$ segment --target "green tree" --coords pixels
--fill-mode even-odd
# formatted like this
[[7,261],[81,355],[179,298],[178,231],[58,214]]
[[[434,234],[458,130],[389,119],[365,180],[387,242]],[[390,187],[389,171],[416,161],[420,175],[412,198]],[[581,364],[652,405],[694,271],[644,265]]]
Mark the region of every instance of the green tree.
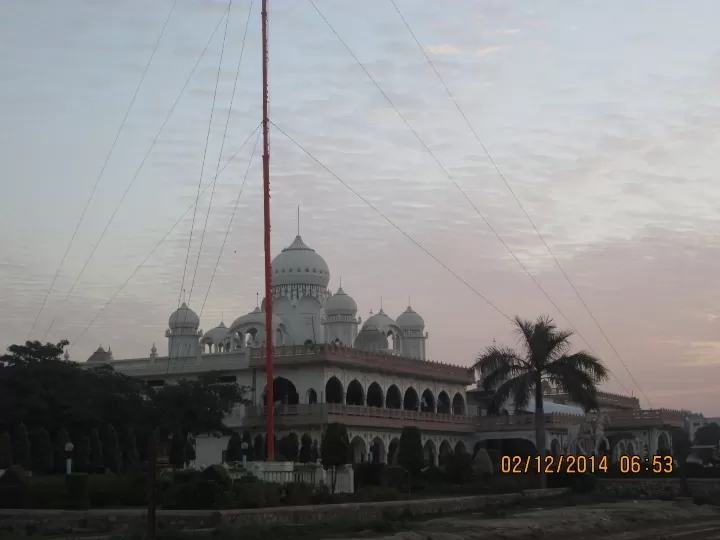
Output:
[[12,452],[14,464],[18,465],[27,471],[31,470],[32,465],[31,452],[31,447],[27,429],[25,424],[21,423],[16,430],[12,447]]
[[718,446],[720,443],[720,425],[713,422],[702,426],[695,432],[694,443],[696,445],[707,445]]
[[186,444],[186,440],[180,432],[173,434],[170,444],[170,448],[169,461],[175,470],[184,468],[187,461]]
[[473,479],[472,457],[465,449],[460,449],[452,454],[448,462],[447,471],[448,477],[451,482],[461,485]]
[[89,472],[90,466],[90,439],[86,434],[81,434],[77,439],[77,443],[74,447],[73,452],[73,471],[82,472]]
[[421,432],[417,427],[411,426],[407,426],[402,429],[400,438],[398,454],[398,464],[408,471],[409,474],[415,477],[421,472],[424,467],[424,456]]
[[5,470],[9,469],[13,465],[12,450],[12,444],[10,434],[6,431],[0,435],[0,469]]
[[63,428],[58,430],[55,437],[55,441],[53,446],[55,459],[54,460],[54,468],[56,472],[65,472],[66,462],[68,456],[65,449],[65,445],[70,442],[70,438],[66,429]]
[[134,429],[131,427],[127,427],[124,431],[122,438],[122,461],[124,470],[129,471],[135,471],[139,465],[139,457],[136,438]]
[[99,431],[97,428],[93,428],[91,432],[90,441],[90,464],[89,464],[91,472],[102,473],[105,469],[105,461],[102,444]]
[[[541,459],[546,455],[546,441],[544,415],[543,382],[547,381],[555,387],[568,394],[571,400],[590,410],[598,408],[597,391],[599,383],[607,379],[610,373],[599,359],[584,351],[570,353],[572,332],[559,330],[551,318],[543,317],[530,321],[516,317],[514,322],[522,342],[522,349],[519,353],[510,348],[490,346],[478,355],[474,367],[480,372],[483,390],[494,393],[489,412],[496,413],[510,400],[516,410],[525,410],[534,396],[536,446]],[[546,487],[546,476],[540,474],[541,487]]]
[[312,461],[312,448],[313,442],[311,438],[308,434],[302,434],[301,441],[299,453],[299,463],[307,463]]
[[237,432],[233,432],[228,441],[226,452],[226,461],[231,462],[237,462],[242,461],[242,439],[241,435]]
[[50,436],[46,429],[42,428],[35,432],[32,456],[33,460],[33,471],[40,474],[52,472],[54,461],[54,454]]
[[122,456],[120,451],[117,433],[114,427],[109,423],[103,431],[102,444],[104,460],[104,467],[115,473],[119,472],[122,468]]
[[350,443],[348,433],[345,425],[338,423],[331,423],[327,425],[323,434],[321,448],[321,460],[324,467],[331,469],[332,480],[331,485],[332,493],[335,493],[337,478],[337,467],[347,464],[349,460]]
[[311,460],[313,463],[317,463],[317,462],[321,457],[320,450],[318,446],[318,441],[314,440],[312,445],[311,452]]
[[291,433],[281,438],[279,445],[280,453],[289,461],[296,462],[298,458],[299,448],[299,441],[295,433]]

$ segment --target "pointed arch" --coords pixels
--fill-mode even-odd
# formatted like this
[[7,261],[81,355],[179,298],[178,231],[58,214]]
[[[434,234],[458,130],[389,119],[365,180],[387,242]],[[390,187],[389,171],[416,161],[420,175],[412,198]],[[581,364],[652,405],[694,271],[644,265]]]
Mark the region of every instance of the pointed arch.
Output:
[[342,384],[337,377],[333,376],[327,382],[325,386],[325,403],[335,403],[342,404],[344,401],[344,389]]
[[387,459],[387,463],[390,465],[396,465],[398,460],[398,455],[400,444],[399,438],[395,437],[390,442],[388,446]]
[[454,395],[452,403],[452,415],[465,415],[466,413],[465,400],[459,392]]
[[388,389],[386,393],[386,397],[385,401],[387,409],[401,409],[402,405],[402,396],[397,386],[393,384]]
[[421,412],[435,412],[435,397],[430,389],[425,389],[422,394],[420,402],[421,408]]
[[353,379],[348,385],[346,392],[346,398],[345,402],[349,405],[353,405],[362,406],[365,400],[364,390],[360,382],[356,379]]
[[376,382],[372,382],[368,387],[367,392],[366,402],[368,407],[375,407],[382,408],[385,402],[384,395],[383,391],[380,385]]
[[419,400],[417,391],[411,386],[406,389],[403,399],[403,409],[408,410],[417,411],[419,408]]
[[437,403],[437,412],[441,414],[451,414],[451,405],[449,396],[446,391],[442,391],[438,394]]

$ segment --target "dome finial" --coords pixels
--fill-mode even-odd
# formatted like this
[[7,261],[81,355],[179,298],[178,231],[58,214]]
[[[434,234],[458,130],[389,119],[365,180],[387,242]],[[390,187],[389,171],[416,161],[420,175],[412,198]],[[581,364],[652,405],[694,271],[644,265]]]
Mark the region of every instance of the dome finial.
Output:
[[259,293],[256,292],[256,309],[259,308]]
[[380,300],[380,308],[382,311],[383,307],[383,298],[381,295]]
[[298,204],[297,211],[297,235],[300,236],[300,207]]

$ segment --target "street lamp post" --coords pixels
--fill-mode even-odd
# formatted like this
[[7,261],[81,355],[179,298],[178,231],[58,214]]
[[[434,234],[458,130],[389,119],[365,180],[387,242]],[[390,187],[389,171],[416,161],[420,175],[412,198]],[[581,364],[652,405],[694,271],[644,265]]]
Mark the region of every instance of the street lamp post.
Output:
[[72,453],[74,446],[72,442],[68,442],[64,445],[64,449],[66,453],[66,474],[69,475],[72,473]]
[[242,453],[242,464],[243,468],[245,468],[247,463],[247,451],[249,447],[248,443],[246,441],[242,441],[241,445]]

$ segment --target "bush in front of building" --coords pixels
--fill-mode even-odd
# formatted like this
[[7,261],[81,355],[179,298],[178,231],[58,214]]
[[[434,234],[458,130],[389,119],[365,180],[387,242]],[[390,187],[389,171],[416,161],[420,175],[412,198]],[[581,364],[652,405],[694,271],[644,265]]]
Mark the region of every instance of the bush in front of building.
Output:
[[0,508],[27,508],[30,502],[29,476],[25,470],[19,465],[13,465],[0,476]]
[[87,473],[72,473],[64,477],[66,490],[65,508],[77,510],[82,510],[90,508],[89,488],[88,490],[89,477]]

